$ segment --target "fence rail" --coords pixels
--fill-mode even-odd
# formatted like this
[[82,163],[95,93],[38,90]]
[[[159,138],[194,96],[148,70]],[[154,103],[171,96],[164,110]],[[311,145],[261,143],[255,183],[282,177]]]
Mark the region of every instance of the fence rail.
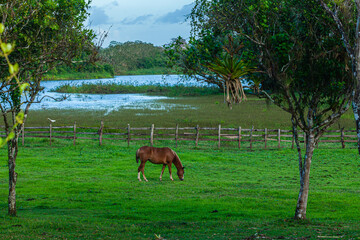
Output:
[[[198,125],[194,127],[179,127],[179,125],[167,128],[163,127],[157,127],[153,124],[148,127],[131,127],[129,123],[126,127],[113,128],[115,127],[105,127],[102,120],[99,127],[81,127],[75,122],[73,126],[54,126],[51,124],[45,127],[28,127],[22,126],[21,138],[23,146],[26,138],[40,138],[49,139],[49,145],[52,145],[53,139],[57,138],[62,139],[72,139],[75,146],[78,139],[95,140],[99,141],[100,146],[106,141],[113,140],[126,141],[129,146],[132,141],[149,141],[151,147],[157,141],[169,140],[175,142],[176,148],[180,141],[193,141],[196,147],[202,142],[216,142],[219,149],[223,144],[230,142],[237,143],[233,146],[240,148],[246,143],[248,148],[252,148],[261,146],[266,149],[270,147],[280,148],[285,147],[289,147],[291,142],[291,148],[294,148],[294,138],[291,130],[275,129],[256,129],[253,127],[250,129],[222,127],[220,124],[218,127],[201,127]],[[320,140],[320,143],[340,143],[341,148],[345,148],[347,143],[356,143],[357,139],[356,130],[342,130],[335,130],[327,131]],[[306,144],[304,133],[299,130],[299,139],[300,143]],[[4,138],[5,132],[0,130],[0,133]]]

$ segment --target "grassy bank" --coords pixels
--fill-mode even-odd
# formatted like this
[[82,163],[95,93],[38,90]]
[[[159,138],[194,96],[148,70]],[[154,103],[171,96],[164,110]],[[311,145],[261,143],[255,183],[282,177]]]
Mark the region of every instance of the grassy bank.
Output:
[[181,84],[175,85],[174,86],[157,84],[153,85],[137,85],[135,86],[131,83],[126,84],[110,83],[105,83],[99,82],[97,83],[83,83],[79,85],[75,84],[65,84],[51,90],[51,91],[63,93],[74,93],[97,94],[111,94],[134,93],[142,93],[152,95],[157,95],[173,97],[186,96],[201,96],[219,94],[222,92],[216,87],[189,86]]
[[179,74],[179,73],[170,68],[166,67],[155,67],[151,68],[141,68],[134,70],[130,70],[118,72],[117,75],[156,75],[175,74]]
[[69,80],[88,79],[96,79],[109,78],[113,78],[113,76],[111,73],[105,72],[61,72],[63,73],[49,74],[45,75],[45,76],[43,80]]
[[[101,147],[96,143],[79,141],[77,146],[72,146],[71,142],[56,139],[55,147],[49,148],[47,141],[34,140],[26,142],[26,146],[20,150],[17,167],[18,177],[17,191],[18,197],[18,218],[10,218],[6,216],[7,202],[7,173],[6,166],[0,167],[0,212],[1,216],[0,239],[155,239],[155,233],[167,239],[239,239],[251,238],[284,239],[326,239],[331,238],[356,239],[360,238],[359,221],[360,217],[359,178],[359,157],[355,150],[328,150],[316,149],[314,156],[311,177],[311,189],[307,214],[309,221],[296,222],[292,220],[299,188],[296,152],[289,150],[264,151],[195,149],[181,147],[176,149],[185,167],[185,181],[170,181],[166,170],[162,183],[158,179],[162,166],[147,163],[145,173],[149,182],[138,182],[135,152],[139,146],[132,145],[128,148],[123,142],[107,143]],[[5,149],[1,149],[0,154],[5,157]]]
[[[45,75],[45,76],[43,80],[68,80],[89,79],[93,79],[112,78],[115,76],[109,72],[89,72],[69,71],[63,72],[52,73]],[[173,74],[177,74],[176,72],[168,68],[164,67],[157,67],[159,68],[141,69],[131,70],[118,73],[117,75],[121,76],[122,75],[154,75]]]

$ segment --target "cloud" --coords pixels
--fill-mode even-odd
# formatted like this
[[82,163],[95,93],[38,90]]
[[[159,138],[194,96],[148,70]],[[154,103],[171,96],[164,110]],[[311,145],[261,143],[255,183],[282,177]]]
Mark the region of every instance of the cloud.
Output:
[[118,2],[117,1],[113,1],[111,4],[114,6],[119,6]]
[[163,16],[158,18],[156,21],[158,23],[168,23],[172,24],[177,23],[181,23],[185,22],[187,15],[189,15],[194,5],[194,3],[186,5],[185,5],[180,9],[177,10],[173,12],[169,12],[169,13]]
[[134,18],[136,19],[130,19],[126,18],[120,22],[122,23],[120,24],[130,25],[141,24],[151,21],[151,20],[153,17],[153,15],[151,14],[147,14],[149,15],[145,15]]
[[91,13],[90,18],[91,25],[95,26],[104,24],[108,24],[109,22],[109,17],[105,12],[103,8],[99,8],[99,7],[94,6],[92,7],[91,7],[89,12]]

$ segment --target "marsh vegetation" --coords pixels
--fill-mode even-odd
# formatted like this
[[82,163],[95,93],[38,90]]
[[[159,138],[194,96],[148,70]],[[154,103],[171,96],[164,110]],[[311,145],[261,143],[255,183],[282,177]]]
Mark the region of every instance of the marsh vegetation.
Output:
[[65,93],[72,93],[95,94],[111,94],[134,93],[141,93],[151,95],[156,95],[172,97],[191,96],[197,96],[214,95],[221,94],[221,90],[217,87],[201,86],[188,86],[184,84],[169,85],[167,84],[147,84],[135,85],[131,83],[124,84],[120,84],[113,82],[104,83],[100,82],[95,83],[83,83],[79,85],[71,84],[64,84],[51,90],[54,92]]

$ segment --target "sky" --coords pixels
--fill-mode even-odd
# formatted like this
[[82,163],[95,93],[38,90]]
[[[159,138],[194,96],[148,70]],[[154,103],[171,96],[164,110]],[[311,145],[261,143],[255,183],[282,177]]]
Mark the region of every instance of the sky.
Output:
[[105,31],[109,31],[108,37],[106,38],[102,47],[107,47],[111,41],[123,42],[130,41],[134,41],[138,40],[160,46],[170,42],[172,38],[180,36],[186,39],[190,36],[190,27],[189,22],[185,22],[186,15],[190,13],[194,0],[92,0],[89,11],[90,15],[87,25],[97,33]]

